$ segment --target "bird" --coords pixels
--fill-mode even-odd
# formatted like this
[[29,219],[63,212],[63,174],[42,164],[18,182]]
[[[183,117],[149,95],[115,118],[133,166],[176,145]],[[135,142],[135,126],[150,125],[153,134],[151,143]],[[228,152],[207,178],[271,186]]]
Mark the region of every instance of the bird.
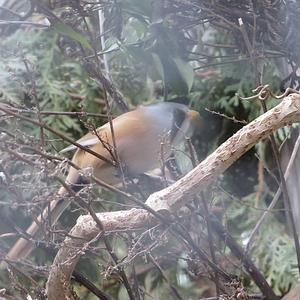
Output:
[[[73,144],[62,150],[61,153],[75,151],[72,159],[72,163],[81,169],[90,168],[94,177],[110,185],[115,185],[120,184],[122,178],[116,169],[116,165],[112,157],[112,153],[117,153],[120,164],[125,167],[129,174],[138,175],[155,169],[160,166],[160,160],[162,150],[163,152],[163,157],[167,159],[176,147],[183,143],[185,139],[191,137],[196,128],[201,128],[202,124],[202,119],[200,115],[197,111],[189,109],[187,105],[171,102],[161,102],[159,103],[139,106],[135,109],[120,115],[111,121],[98,128],[94,131],[88,133],[76,142],[83,147],[79,147]],[[70,200],[65,196],[69,193],[65,187],[61,187],[57,193],[55,199],[50,202],[50,210],[47,206],[42,214],[30,226],[26,232],[27,238],[19,238],[5,257],[10,260],[18,260],[25,259],[35,247],[35,243],[29,240],[35,240],[39,238],[43,235],[43,224],[51,215],[51,225],[54,225],[62,213],[70,204]],[[71,166],[65,181],[75,192],[79,191],[88,181],[84,179],[81,172],[77,169]],[[87,152],[86,148],[98,154],[96,157],[92,152]],[[99,159],[100,155],[104,159]]]

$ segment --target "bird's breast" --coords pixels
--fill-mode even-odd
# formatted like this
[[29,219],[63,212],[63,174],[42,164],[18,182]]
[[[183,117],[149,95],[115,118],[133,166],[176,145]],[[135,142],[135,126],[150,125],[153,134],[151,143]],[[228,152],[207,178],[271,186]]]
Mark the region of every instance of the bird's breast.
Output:
[[171,147],[170,143],[169,134],[167,131],[156,132],[146,131],[135,135],[126,139],[120,140],[117,143],[117,149],[121,162],[126,165],[126,166],[131,173],[137,174],[146,172],[155,168],[159,167],[162,161],[167,159],[170,155],[171,151]]

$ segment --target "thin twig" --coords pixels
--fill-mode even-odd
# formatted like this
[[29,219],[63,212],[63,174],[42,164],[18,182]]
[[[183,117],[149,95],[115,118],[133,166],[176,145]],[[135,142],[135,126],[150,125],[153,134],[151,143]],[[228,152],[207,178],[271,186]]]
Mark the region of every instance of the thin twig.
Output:
[[48,28],[50,27],[50,23],[48,24],[39,23],[27,21],[14,21],[0,20],[0,26],[3,25],[9,25],[13,24],[16,25],[20,25],[33,26],[43,28]]
[[[201,200],[204,210],[205,215],[204,218],[206,222],[207,228],[208,241],[212,260],[215,265],[218,265],[215,253],[215,248],[213,244],[213,237],[210,219],[210,215],[207,204],[205,200],[204,194],[205,193],[201,192]],[[195,168],[197,164],[196,154],[190,139],[188,139],[188,145],[193,167]],[[220,290],[219,277],[218,272],[214,271],[214,280],[216,288],[216,295],[219,296],[220,294]]]
[[118,266],[119,262],[117,256],[113,250],[106,236],[105,235],[105,230],[100,220],[97,216],[93,209],[80,198],[63,180],[60,180],[61,185],[68,191],[68,193],[74,197],[75,201],[77,200],[79,205],[83,205],[84,208],[89,212],[93,219],[96,223],[101,233],[101,236],[107,250],[114,263],[115,267],[115,268],[119,273],[125,287],[128,293],[129,299],[134,300],[135,300],[135,297],[124,269]]
[[248,273],[250,274],[256,284],[260,289],[268,300],[277,300],[279,299],[274,293],[268,284],[265,278],[251,260],[245,253],[241,247],[226,230],[223,226],[217,219],[214,215],[211,215],[211,223],[214,230],[230,249],[235,256],[240,259]]
[[[100,9],[98,10],[99,28],[100,41],[101,47],[101,51],[103,52],[105,48],[105,47],[104,24],[105,17],[104,16],[104,9]],[[107,76],[110,77],[109,74],[110,74],[108,61],[107,59],[107,55],[105,52],[103,55],[103,61],[106,73]]]
[[59,132],[50,127],[45,124],[24,116],[18,114],[14,112],[9,110],[9,108],[5,108],[2,106],[0,106],[0,111],[2,111],[9,115],[15,116],[15,117],[28,122],[37,126],[42,127],[47,130],[58,136],[63,140],[64,140],[89,153],[111,165],[115,166],[115,163],[109,159],[93,151],[87,147],[83,146],[80,144],[76,142]]
[[162,277],[166,282],[169,286],[171,291],[177,299],[182,300],[184,300],[183,299],[176,287],[170,282],[163,269],[162,268],[154,258],[151,254],[150,252],[147,256],[154,265],[159,271]]
[[240,123],[245,125],[249,123],[248,122],[244,120],[239,120],[235,118],[237,117],[233,116],[231,117],[219,112],[214,111],[207,108],[205,108],[205,110],[215,115],[217,115],[221,117],[225,118],[234,122],[235,123]]
[[99,298],[99,299],[104,300],[111,300],[111,297],[102,291],[97,287],[89,280],[87,278],[77,271],[74,271],[72,275],[73,279],[80,283],[84,286],[91,292]]
[[[274,197],[268,207],[264,212],[256,224],[249,237],[249,239],[247,244],[245,248],[246,253],[247,252],[249,251],[254,238],[268,214],[271,212],[276,205],[280,197],[281,193],[281,187],[279,187]],[[299,149],[300,143],[300,133],[299,135],[294,146],[293,150],[284,175],[286,181],[289,178],[290,172]]]
[[[85,111],[78,112],[74,112],[56,111],[40,111],[40,114],[43,115],[49,115],[68,116],[86,117],[89,116],[98,117],[107,118],[107,114],[96,113],[84,112]],[[35,111],[28,109],[17,108],[13,107],[9,107],[10,110],[13,111],[20,113],[37,114],[37,111]],[[2,116],[1,114],[0,117]]]
[[[119,156],[115,137],[115,133],[112,120],[112,115],[110,114],[111,110],[111,106],[109,102],[107,97],[106,86],[104,85],[104,81],[101,81],[103,89],[105,103],[107,108],[107,112],[108,120],[110,128],[112,140],[112,149],[114,153],[115,162],[117,163],[117,167],[121,174],[122,182],[124,189],[126,185],[122,162],[121,161]],[[96,72],[101,76],[98,78],[102,78],[104,79],[105,77],[102,72],[101,68],[101,64],[99,58],[97,54],[97,48],[95,44],[96,43],[92,43],[94,55],[94,58],[96,62]],[[92,35],[85,17],[83,17],[84,22],[91,39],[92,41]],[[128,107],[122,107],[122,111],[125,112],[128,110]],[[107,81],[110,82],[109,75],[109,73],[107,73]],[[120,104],[124,105],[125,104],[124,100],[123,102],[117,103],[117,104],[121,105]],[[112,84],[112,87],[116,90],[114,86]]]
[[[270,138],[272,150],[280,177],[281,184],[284,202],[287,214],[290,220],[291,224],[292,235],[293,235],[296,253],[299,273],[300,275],[300,248],[299,239],[296,228],[294,217],[292,212],[290,198],[289,196],[285,178],[284,175],[280,162],[279,155],[279,151],[276,144],[274,136],[275,135],[271,133]],[[266,104],[264,100],[260,100],[261,104],[263,108],[264,113],[268,112],[267,111],[267,107]]]

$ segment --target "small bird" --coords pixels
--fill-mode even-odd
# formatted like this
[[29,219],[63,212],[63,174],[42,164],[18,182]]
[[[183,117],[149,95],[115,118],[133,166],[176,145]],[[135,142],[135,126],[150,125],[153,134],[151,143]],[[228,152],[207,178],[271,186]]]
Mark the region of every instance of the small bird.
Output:
[[[88,133],[78,140],[77,143],[95,152],[105,158],[105,161],[78,147],[71,145],[60,152],[64,153],[70,151],[76,150],[72,162],[81,169],[90,168],[94,176],[108,184],[113,185],[119,184],[122,180],[113,163],[109,163],[112,159],[112,153],[117,153],[120,164],[126,167],[126,171],[130,174],[138,175],[156,168],[160,165],[161,152],[164,151],[163,156],[166,160],[172,153],[173,149],[183,143],[185,139],[191,137],[195,129],[201,127],[201,118],[198,112],[191,110],[186,105],[169,102],[163,102],[163,103],[141,106],[132,111],[123,114],[114,119],[111,123],[107,123],[100,127],[94,132]],[[35,247],[35,244],[28,239],[20,238],[10,250],[7,255],[7,259],[18,260],[26,258]],[[51,224],[53,225],[62,213],[70,204],[70,200],[63,198],[69,192],[63,187],[61,187],[55,200],[51,201],[50,206]],[[49,208],[47,207],[37,221],[31,224],[25,233],[33,240],[40,238],[43,233],[43,223],[48,219],[49,213]],[[65,181],[75,192],[79,191],[87,181],[83,177],[77,169],[71,166]]]

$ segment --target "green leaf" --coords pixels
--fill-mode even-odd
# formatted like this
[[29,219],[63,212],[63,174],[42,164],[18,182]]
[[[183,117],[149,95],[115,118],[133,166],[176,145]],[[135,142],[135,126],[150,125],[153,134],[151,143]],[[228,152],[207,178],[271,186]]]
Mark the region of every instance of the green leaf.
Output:
[[194,78],[194,73],[193,69],[190,64],[179,57],[172,58],[175,63],[177,67],[179,73],[182,79],[185,83],[189,92],[190,91],[193,84]]
[[78,42],[85,48],[92,50],[92,47],[89,40],[82,34],[79,33],[73,30],[69,25],[62,23],[56,23],[53,27],[54,31],[58,33],[66,36]]
[[152,53],[153,63],[160,76],[165,83],[170,86],[173,92],[178,95],[182,95],[187,94],[190,90],[192,86],[194,78],[194,74],[193,69],[190,65],[179,57],[170,57],[172,56],[166,57],[167,56],[161,57],[155,53]]
[[120,3],[122,3],[122,8],[130,15],[139,16],[140,14],[141,18],[143,16],[151,17],[152,11],[153,10],[152,5],[152,1],[148,0],[144,1],[136,0],[124,0]]
[[152,53],[152,57],[153,59],[154,65],[158,73],[163,81],[165,80],[164,75],[164,70],[163,66],[159,57],[156,53]]

